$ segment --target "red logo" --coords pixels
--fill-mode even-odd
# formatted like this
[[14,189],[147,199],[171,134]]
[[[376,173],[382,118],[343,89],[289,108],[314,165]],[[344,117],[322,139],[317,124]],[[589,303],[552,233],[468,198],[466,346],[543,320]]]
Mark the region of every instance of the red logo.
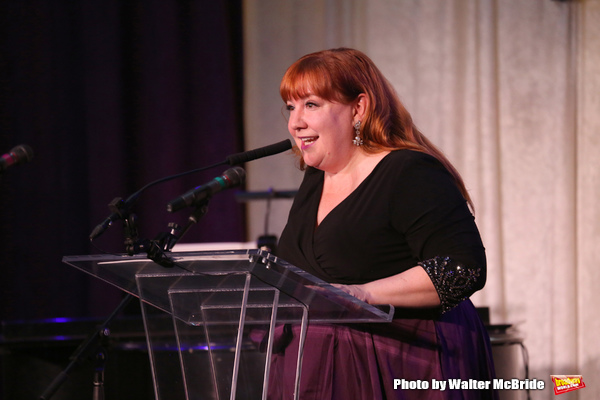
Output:
[[584,388],[587,387],[586,386],[582,379],[582,375],[551,375],[551,378],[554,383],[554,391],[555,395],[561,394]]

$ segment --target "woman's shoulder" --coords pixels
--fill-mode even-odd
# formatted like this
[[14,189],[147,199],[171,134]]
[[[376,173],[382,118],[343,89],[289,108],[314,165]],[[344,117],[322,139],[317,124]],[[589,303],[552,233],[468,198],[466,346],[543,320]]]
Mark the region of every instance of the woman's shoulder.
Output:
[[408,195],[414,199],[421,199],[417,201],[423,201],[423,196],[433,199],[435,198],[451,196],[459,201],[463,201],[463,197],[458,188],[452,175],[442,163],[434,156],[418,151],[401,149],[391,152],[386,166],[382,172],[383,179],[390,184],[394,192],[399,194],[403,197]]
[[445,168],[439,160],[433,156],[426,153],[414,150],[404,149],[391,151],[387,158],[388,167],[392,168],[397,171],[410,171],[416,169],[432,169],[436,170],[441,169],[445,170]]
[[395,159],[414,160],[418,160],[435,159],[434,157],[424,152],[410,149],[398,149],[390,152],[390,156]]

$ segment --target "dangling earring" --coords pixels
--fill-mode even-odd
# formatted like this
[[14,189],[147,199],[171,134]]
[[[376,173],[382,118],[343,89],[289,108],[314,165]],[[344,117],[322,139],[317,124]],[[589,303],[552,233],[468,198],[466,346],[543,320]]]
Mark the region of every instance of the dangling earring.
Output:
[[360,137],[360,130],[361,122],[359,119],[354,125],[355,133],[355,137],[353,141],[354,145],[359,146],[363,145],[363,141]]

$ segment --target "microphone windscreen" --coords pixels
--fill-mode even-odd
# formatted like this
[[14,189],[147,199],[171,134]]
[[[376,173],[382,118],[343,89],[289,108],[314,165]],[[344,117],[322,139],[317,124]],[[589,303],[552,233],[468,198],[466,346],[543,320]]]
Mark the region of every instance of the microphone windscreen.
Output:
[[244,169],[236,166],[227,170],[223,174],[223,176],[229,179],[229,183],[228,187],[232,187],[241,186],[245,182],[246,174]]
[[268,156],[274,155],[283,152],[292,148],[292,143],[290,139],[285,140],[280,142],[256,149],[228,156],[226,162],[230,165],[235,165],[251,161]]

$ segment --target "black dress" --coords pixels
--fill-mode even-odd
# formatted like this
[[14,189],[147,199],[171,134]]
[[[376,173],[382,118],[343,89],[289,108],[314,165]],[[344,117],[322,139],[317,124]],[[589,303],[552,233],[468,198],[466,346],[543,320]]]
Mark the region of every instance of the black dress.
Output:
[[[328,282],[348,284],[359,284],[394,275],[420,264],[428,272],[441,299],[441,306],[433,309],[397,309],[393,323],[387,324],[310,326],[306,340],[300,391],[300,399],[417,399],[421,398],[464,399],[496,398],[492,389],[493,365],[487,333],[468,297],[485,284],[485,252],[472,214],[448,171],[432,156],[409,150],[397,150],[382,159],[366,179],[316,226],[317,211],[323,186],[324,172],[312,168],[308,169],[291,208],[289,218],[278,245],[277,256]],[[272,358],[269,399],[292,399],[297,353],[298,326],[290,330],[279,329],[277,335],[293,336],[289,346]],[[464,388],[457,379],[480,381],[483,389]],[[459,387],[450,389],[449,383]]]

